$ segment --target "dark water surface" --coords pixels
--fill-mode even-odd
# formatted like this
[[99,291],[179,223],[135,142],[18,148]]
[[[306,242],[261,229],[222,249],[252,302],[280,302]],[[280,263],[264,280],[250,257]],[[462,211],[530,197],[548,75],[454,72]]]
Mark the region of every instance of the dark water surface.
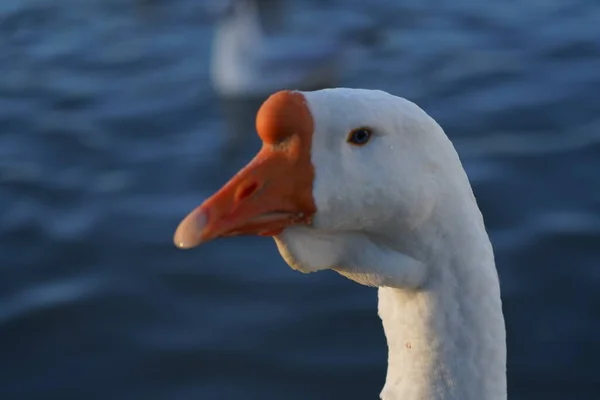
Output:
[[[386,348],[376,309],[376,290],[359,286],[333,273],[299,275],[283,264],[270,238],[240,238],[215,242],[191,252],[176,251],[170,240],[179,220],[243,164],[255,149],[236,160],[221,160],[223,123],[208,78],[211,26],[198,10],[198,1],[170,0],[147,9],[128,1],[10,0],[0,7],[0,399],[376,399],[385,378]],[[600,388],[600,34],[600,5],[595,1],[528,0],[484,2],[388,1],[368,11],[388,28],[372,56],[359,60],[359,67],[344,78],[347,86],[380,88],[416,101],[441,123],[458,148],[489,226],[501,278],[509,342],[509,390],[511,399],[597,399]],[[296,9],[312,19],[320,18],[313,3],[298,2]]]

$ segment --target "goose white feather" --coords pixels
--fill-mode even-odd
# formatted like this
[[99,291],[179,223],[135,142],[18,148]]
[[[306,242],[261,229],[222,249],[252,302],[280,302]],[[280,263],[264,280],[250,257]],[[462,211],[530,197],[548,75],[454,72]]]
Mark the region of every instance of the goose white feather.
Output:
[[[215,228],[224,214],[231,220],[244,213],[244,205],[267,195],[272,202],[274,190],[249,179],[264,173],[260,169],[274,157],[282,157],[280,150],[292,154],[290,163],[299,175],[313,173],[311,192],[313,205],[298,202],[297,209],[313,210],[311,219],[290,219],[284,230],[275,232],[276,245],[290,267],[305,273],[331,269],[361,284],[379,288],[379,310],[389,349],[386,383],[380,395],[383,400],[506,400],[506,339],[499,284],[492,247],[468,179],[454,147],[440,126],[420,108],[409,101],[381,91],[339,88],[295,94],[302,97],[302,104],[270,109],[265,102],[256,124],[265,144],[259,155],[226,186],[183,221],[174,239],[183,247],[191,247],[208,238],[227,235]],[[294,153],[292,143],[304,143],[300,137],[280,135],[283,130],[299,131],[310,125],[312,137],[308,154],[313,169],[299,169],[302,152]],[[374,134],[365,146],[353,146],[347,142],[348,132],[360,127],[368,127]],[[228,214],[214,204],[235,189],[235,201],[229,200]],[[312,123],[303,125],[298,113],[309,115]],[[293,193],[281,186],[282,198],[289,199]],[[235,233],[253,233],[240,230],[244,224],[228,228]],[[300,179],[283,172],[282,181]],[[206,216],[211,216],[213,227],[207,226]],[[253,182],[256,192],[248,191],[249,182]],[[261,208],[263,215],[275,216]],[[292,190],[303,184],[299,180]],[[218,232],[207,236],[207,230]],[[262,233],[265,227],[253,230]]]

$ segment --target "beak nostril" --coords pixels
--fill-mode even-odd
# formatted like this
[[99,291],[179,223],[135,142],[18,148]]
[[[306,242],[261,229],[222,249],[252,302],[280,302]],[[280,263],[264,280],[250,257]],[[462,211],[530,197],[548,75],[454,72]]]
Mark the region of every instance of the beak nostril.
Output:
[[241,201],[247,198],[256,192],[258,185],[257,183],[252,183],[250,184],[245,186],[240,190],[237,192],[235,197],[237,201]]

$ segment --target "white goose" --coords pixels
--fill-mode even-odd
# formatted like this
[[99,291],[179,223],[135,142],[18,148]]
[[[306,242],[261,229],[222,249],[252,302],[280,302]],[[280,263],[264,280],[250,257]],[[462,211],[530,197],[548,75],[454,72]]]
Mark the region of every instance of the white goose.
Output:
[[495,400],[507,398],[505,327],[493,252],[480,211],[456,151],[440,126],[414,103],[381,91],[339,88],[310,92],[284,91],[272,95],[258,111],[256,126],[264,145],[255,158],[222,188],[183,220],[175,233],[175,244],[181,248],[190,248],[215,238],[246,234],[274,236],[280,254],[292,268],[306,273],[331,269],[361,284],[379,288],[379,312],[389,347],[388,370],[381,398],[410,400],[423,399]]

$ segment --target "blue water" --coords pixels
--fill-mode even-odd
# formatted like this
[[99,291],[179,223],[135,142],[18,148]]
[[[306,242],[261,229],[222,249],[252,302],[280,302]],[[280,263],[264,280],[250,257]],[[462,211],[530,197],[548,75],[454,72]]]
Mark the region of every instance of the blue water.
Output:
[[[176,0],[147,2],[95,0],[10,0],[0,7],[0,399],[376,399],[384,382],[387,349],[376,309],[376,291],[353,283],[334,273],[299,274],[286,267],[269,238],[240,238],[218,241],[187,253],[174,248],[170,239],[179,220],[250,158],[254,149],[236,159],[221,160],[223,123],[208,78],[211,28],[197,0]],[[470,176],[495,246],[508,333],[510,399],[597,399],[600,386],[600,132],[600,5],[592,0],[539,0],[482,2],[386,1],[366,9],[385,29],[373,52],[344,77],[344,85],[384,89],[417,102],[438,120],[455,143]],[[321,19],[318,2],[296,2],[296,10],[309,20]]]

